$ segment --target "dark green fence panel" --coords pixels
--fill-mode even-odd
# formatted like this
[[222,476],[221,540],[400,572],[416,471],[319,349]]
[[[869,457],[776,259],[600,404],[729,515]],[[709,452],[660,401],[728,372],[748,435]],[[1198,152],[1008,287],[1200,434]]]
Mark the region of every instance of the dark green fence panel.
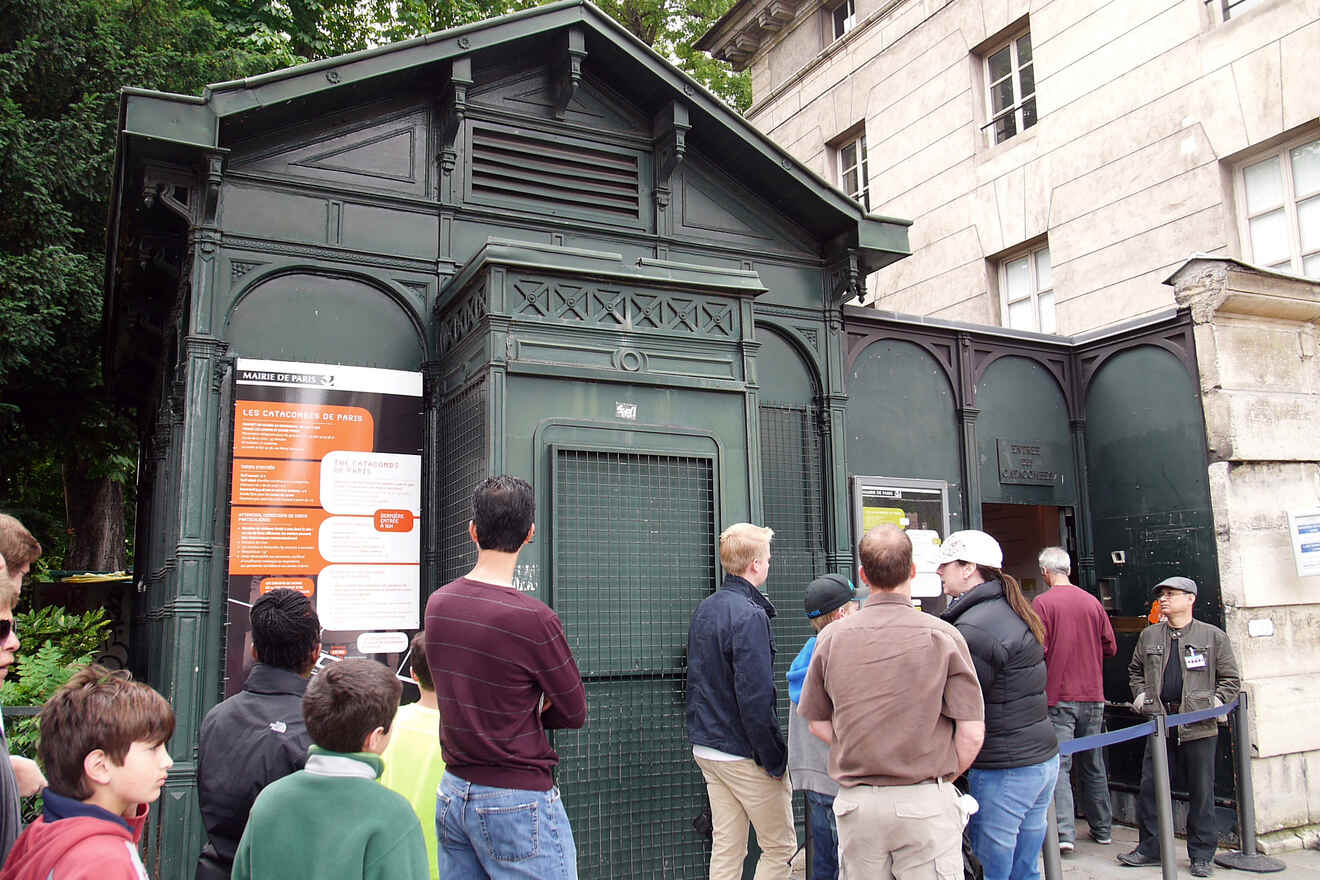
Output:
[[589,720],[581,731],[558,731],[553,737],[561,758],[558,780],[577,843],[579,871],[584,878],[689,878],[706,873],[710,843],[692,829],[692,820],[705,806],[704,782],[692,758],[684,721],[685,646],[689,615],[715,583],[715,462],[705,457],[558,448],[554,450],[553,521],[553,574],[550,602],[560,616],[586,686]]

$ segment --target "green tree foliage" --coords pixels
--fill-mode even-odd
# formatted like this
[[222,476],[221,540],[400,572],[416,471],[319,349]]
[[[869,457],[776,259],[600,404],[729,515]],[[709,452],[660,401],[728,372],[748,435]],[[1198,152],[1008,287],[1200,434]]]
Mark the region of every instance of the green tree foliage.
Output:
[[[6,0],[0,7],[0,274],[0,507],[21,517],[45,545],[47,567],[116,569],[125,567],[136,453],[132,416],[103,388],[100,369],[102,292],[108,192],[115,146],[119,89],[125,85],[195,95],[206,85],[403,39],[535,5],[540,0]],[[690,46],[728,7],[732,0],[602,0],[602,8],[651,48],[695,77],[740,112],[750,104],[750,81]]]
[[115,144],[119,89],[125,85],[196,94],[204,84],[263,71],[287,62],[287,56],[235,46],[236,38],[208,13],[175,0],[7,0],[0,15],[0,217],[0,485],[0,505],[23,518],[48,550],[46,562],[70,567],[115,569],[125,567],[125,502],[130,503],[136,455],[135,430],[129,416],[103,388],[100,374],[101,310],[108,191]]

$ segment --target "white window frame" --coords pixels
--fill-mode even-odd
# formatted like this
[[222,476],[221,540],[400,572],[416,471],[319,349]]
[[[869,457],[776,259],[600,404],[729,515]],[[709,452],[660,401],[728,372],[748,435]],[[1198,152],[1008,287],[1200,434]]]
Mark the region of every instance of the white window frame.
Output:
[[[861,204],[865,210],[870,211],[869,190],[869,158],[867,154],[866,135],[863,128],[837,142],[833,149],[836,156],[836,170],[839,188]],[[850,191],[846,184],[847,172],[857,169],[859,188],[855,191]],[[849,146],[856,146],[857,165],[845,165],[845,152]]]
[[[1001,326],[1011,329],[1050,333],[1057,333],[1057,316],[1054,327],[1042,328],[1040,300],[1043,295],[1050,295],[1051,313],[1056,315],[1057,300],[1052,283],[1052,255],[1050,255],[1050,285],[1042,288],[1038,274],[1038,255],[1042,252],[1049,253],[1049,242],[1045,241],[1007,254],[997,260],[996,267],[1000,305]],[[1031,327],[1015,327],[1010,323],[1008,270],[1009,264],[1025,258],[1027,263],[1030,292],[1028,296],[1014,299],[1013,303],[1030,300],[1033,321]]]
[[[1312,143],[1320,143],[1320,131],[1313,131],[1305,135],[1291,140],[1282,145],[1254,155],[1238,163],[1234,169],[1235,210],[1243,259],[1262,268],[1272,268],[1257,261],[1252,242],[1250,223],[1253,219],[1283,208],[1286,221],[1288,240],[1288,266],[1274,264],[1272,271],[1285,272],[1305,278],[1304,261],[1308,258],[1320,258],[1320,247],[1302,251],[1300,224],[1298,218],[1298,203],[1320,197],[1320,188],[1299,195],[1295,191],[1291,152],[1298,147]],[[1249,215],[1245,179],[1246,168],[1277,158],[1280,167],[1283,198],[1281,205],[1272,205]],[[1319,274],[1310,277],[1320,278]]]
[[[1019,58],[1018,40],[1031,34],[1029,26],[1014,32],[1011,36],[992,45],[981,57],[987,123],[982,127],[988,144],[992,146],[1012,139],[1039,123],[1038,109],[1034,120],[1029,127],[1023,125],[1023,105],[1029,98],[1035,108],[1037,92],[1035,88],[1034,42],[1032,46],[1032,58],[1028,63],[1033,69],[1033,92],[1029,95],[1022,95],[1021,66]],[[994,85],[1005,78],[994,80],[990,68],[990,59],[1007,46],[1010,52],[1010,69],[1007,79],[1011,80],[1013,91],[1013,103],[1007,111],[1000,111],[997,115],[994,109],[993,93]],[[1015,132],[1001,140],[996,140],[996,121],[1010,113],[1014,118]]]
[[[839,40],[856,26],[856,15],[855,0],[842,0],[842,2],[832,7],[829,13],[832,38],[831,42]],[[844,10],[845,14],[841,24],[843,30],[840,30],[840,22],[837,16],[840,10]]]

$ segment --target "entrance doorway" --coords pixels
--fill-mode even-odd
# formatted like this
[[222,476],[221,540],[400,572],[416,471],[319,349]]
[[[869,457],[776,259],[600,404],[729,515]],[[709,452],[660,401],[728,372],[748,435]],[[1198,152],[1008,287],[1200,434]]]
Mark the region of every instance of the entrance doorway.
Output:
[[1041,550],[1048,546],[1062,546],[1075,561],[1075,535],[1073,510],[1069,507],[999,503],[984,503],[982,507],[982,529],[998,541],[1004,553],[1003,570],[1018,580],[1029,600],[1047,587],[1041,580],[1037,559]]

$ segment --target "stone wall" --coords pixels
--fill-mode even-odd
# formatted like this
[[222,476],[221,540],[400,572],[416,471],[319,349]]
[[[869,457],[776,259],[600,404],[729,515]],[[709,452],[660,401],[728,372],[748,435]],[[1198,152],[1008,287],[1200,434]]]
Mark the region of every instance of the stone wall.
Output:
[[1177,304],[1191,308],[1210,459],[1209,471],[1226,627],[1238,655],[1250,701],[1257,828],[1266,846],[1320,845],[1320,660],[1320,576],[1300,577],[1294,564],[1287,512],[1320,508],[1320,362],[1316,356],[1320,300],[1320,283],[1255,269],[1229,259],[1193,258],[1169,278]]
[[[1168,308],[1173,298],[1161,281],[1192,252],[1240,257],[1231,168],[1255,148],[1283,137],[1320,130],[1320,89],[1314,88],[1314,59],[1320,56],[1320,4],[1313,0],[1267,0],[1227,22],[1205,0],[856,0],[858,25],[837,42],[822,28],[819,3],[801,2],[793,21],[763,41],[748,62],[755,89],[749,119],[830,182],[839,182],[832,142],[864,122],[868,144],[871,209],[879,214],[912,218],[911,256],[872,276],[869,288],[883,310],[992,324],[1001,323],[994,258],[1021,244],[1049,240],[1059,333],[1073,334]],[[988,121],[980,53],[1023,24],[1031,28],[1037,86],[1038,124],[996,146],[989,143],[981,127]]]

